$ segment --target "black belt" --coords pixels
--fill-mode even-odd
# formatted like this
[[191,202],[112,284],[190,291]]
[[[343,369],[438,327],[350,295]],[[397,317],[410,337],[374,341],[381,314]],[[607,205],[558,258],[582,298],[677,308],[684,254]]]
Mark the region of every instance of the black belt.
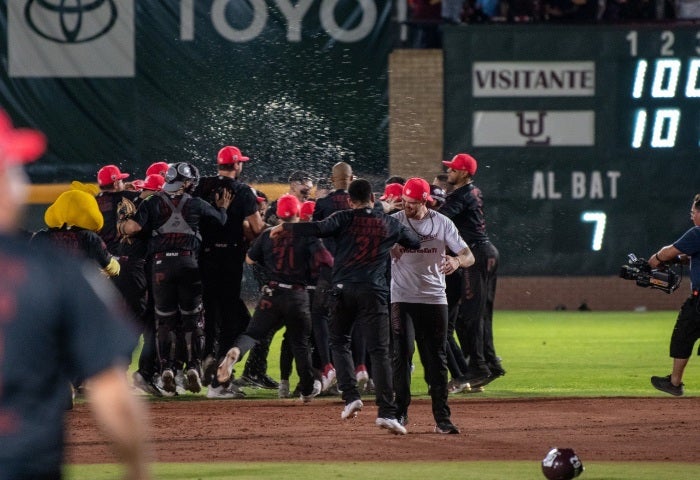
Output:
[[290,284],[282,283],[274,281],[270,281],[269,283],[268,281],[268,286],[273,289],[275,289],[280,288],[290,290],[306,290],[306,286],[301,284]]
[[173,257],[192,256],[194,252],[190,251],[169,251],[167,252],[158,252],[153,255],[153,258],[158,259]]

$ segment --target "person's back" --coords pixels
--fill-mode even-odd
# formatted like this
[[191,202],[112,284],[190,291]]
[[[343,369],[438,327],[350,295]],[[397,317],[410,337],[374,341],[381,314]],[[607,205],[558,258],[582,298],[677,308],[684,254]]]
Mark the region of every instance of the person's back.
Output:
[[0,446],[0,480],[12,480],[33,478],[60,479],[64,437],[63,414],[70,401],[69,379],[77,377],[89,378],[91,385],[88,396],[99,423],[116,444],[122,460],[127,464],[127,476],[135,480],[148,479],[144,441],[144,420],[127,383],[124,372],[136,340],[119,317],[115,292],[96,270],[50,251],[29,247],[25,238],[15,238],[26,194],[26,178],[21,165],[40,158],[46,147],[46,139],[40,132],[13,128],[9,118],[0,110],[0,206],[0,285]]
[[[70,379],[90,377],[118,362],[126,368],[137,341],[125,323],[112,316],[117,310],[115,292],[97,270],[71,258],[61,258],[52,250],[46,250],[37,245],[30,248],[10,238],[0,236],[0,267],[4,273],[0,279],[0,292],[12,307],[0,310],[0,336],[3,340],[3,347],[0,351],[0,419],[0,479],[24,478],[59,471],[62,459],[63,429],[61,418],[66,408],[70,406]],[[101,298],[111,298],[114,311],[104,310]]]
[[346,405],[340,419],[352,419],[363,406],[358,387],[350,345],[352,330],[360,329],[367,342],[367,351],[371,359],[378,411],[375,424],[395,434],[407,434],[406,429],[396,420],[396,405],[393,398],[392,375],[388,353],[389,347],[388,288],[385,275],[390,249],[397,243],[409,249],[420,248],[420,240],[417,234],[393,218],[373,209],[374,200],[371,185],[365,179],[352,181],[348,188],[351,210],[337,212],[321,222],[283,224],[273,228],[270,234],[272,238],[283,234],[286,229],[303,236],[332,237],[336,240],[332,287],[334,296],[330,326],[330,342],[337,373],[338,385]]

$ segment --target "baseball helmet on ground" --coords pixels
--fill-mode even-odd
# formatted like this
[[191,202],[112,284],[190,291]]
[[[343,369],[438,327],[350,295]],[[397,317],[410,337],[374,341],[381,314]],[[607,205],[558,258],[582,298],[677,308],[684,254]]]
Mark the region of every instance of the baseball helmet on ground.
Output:
[[549,480],[570,480],[576,478],[583,472],[584,468],[582,463],[578,456],[573,449],[567,448],[552,448],[546,455],[542,462],[542,471],[545,477]]

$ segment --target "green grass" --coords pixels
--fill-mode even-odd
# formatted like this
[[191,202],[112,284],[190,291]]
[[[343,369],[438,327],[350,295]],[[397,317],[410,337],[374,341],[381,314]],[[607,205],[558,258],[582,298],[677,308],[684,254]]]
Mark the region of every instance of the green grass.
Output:
[[[160,480],[226,480],[230,479],[245,480],[274,479],[279,480],[306,480],[310,479],[343,480],[377,479],[386,480],[405,480],[435,478],[442,480],[531,480],[544,478],[538,462],[519,461],[501,462],[449,462],[433,463],[427,462],[339,463],[303,463],[295,462],[273,463],[163,463],[153,466],[154,477]],[[698,464],[673,464],[658,462],[584,462],[585,471],[579,478],[583,480],[688,480],[697,478]],[[68,466],[66,470],[66,480],[88,479],[93,480],[112,480],[121,478],[121,468],[112,464]]]
[[[506,376],[493,383],[479,398],[504,398],[558,396],[665,396],[651,388],[649,380],[650,375],[665,375],[670,373],[671,361],[668,355],[668,345],[677,312],[533,312],[496,312],[494,320],[494,334],[496,349],[507,372]],[[687,396],[700,395],[700,367],[695,367],[692,358],[684,378]],[[282,333],[278,332],[273,341],[268,359],[268,373],[275,378],[279,378],[279,351]],[[412,389],[415,396],[427,395],[427,386],[423,380],[423,368],[416,353]],[[247,389],[248,399],[276,398],[276,391]],[[242,373],[243,363],[238,363],[237,374]],[[184,394],[180,400],[199,396]],[[297,380],[293,375],[292,384]]]
[[[668,396],[653,389],[649,383],[649,376],[670,374],[671,360],[668,355],[668,343],[677,312],[549,312],[495,312],[494,333],[497,352],[502,358],[507,374],[474,398],[510,398],[568,396],[574,397],[601,396]],[[522,480],[543,478],[538,461],[513,462],[324,463],[244,463],[154,464],[155,477],[159,479],[266,479],[351,479],[380,478],[384,480],[429,478],[439,472],[440,479],[479,480]],[[680,480],[698,478],[698,465],[666,462],[584,462],[586,469],[581,478],[585,480]],[[70,465],[66,471],[68,480],[95,480],[120,478],[120,467],[113,465]],[[698,396],[700,392],[700,365],[692,358],[684,378],[687,396]],[[279,376],[279,347],[282,335],[278,333],[273,342],[269,358],[269,372],[274,378]],[[416,355],[413,391],[415,395],[423,396],[427,393],[422,367]],[[249,399],[276,398],[275,391],[247,389]],[[185,401],[201,397],[188,393],[173,401]]]

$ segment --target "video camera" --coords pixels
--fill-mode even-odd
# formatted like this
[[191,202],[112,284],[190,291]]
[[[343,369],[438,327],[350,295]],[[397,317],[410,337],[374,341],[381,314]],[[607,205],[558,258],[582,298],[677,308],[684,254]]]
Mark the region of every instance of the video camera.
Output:
[[628,264],[621,267],[620,273],[620,277],[627,280],[635,280],[637,285],[641,287],[648,287],[661,290],[669,294],[676,290],[680,284],[682,277],[671,269],[669,265],[663,264],[658,269],[652,269],[646,260],[642,258],[637,258],[635,254],[631,253],[628,256]]

